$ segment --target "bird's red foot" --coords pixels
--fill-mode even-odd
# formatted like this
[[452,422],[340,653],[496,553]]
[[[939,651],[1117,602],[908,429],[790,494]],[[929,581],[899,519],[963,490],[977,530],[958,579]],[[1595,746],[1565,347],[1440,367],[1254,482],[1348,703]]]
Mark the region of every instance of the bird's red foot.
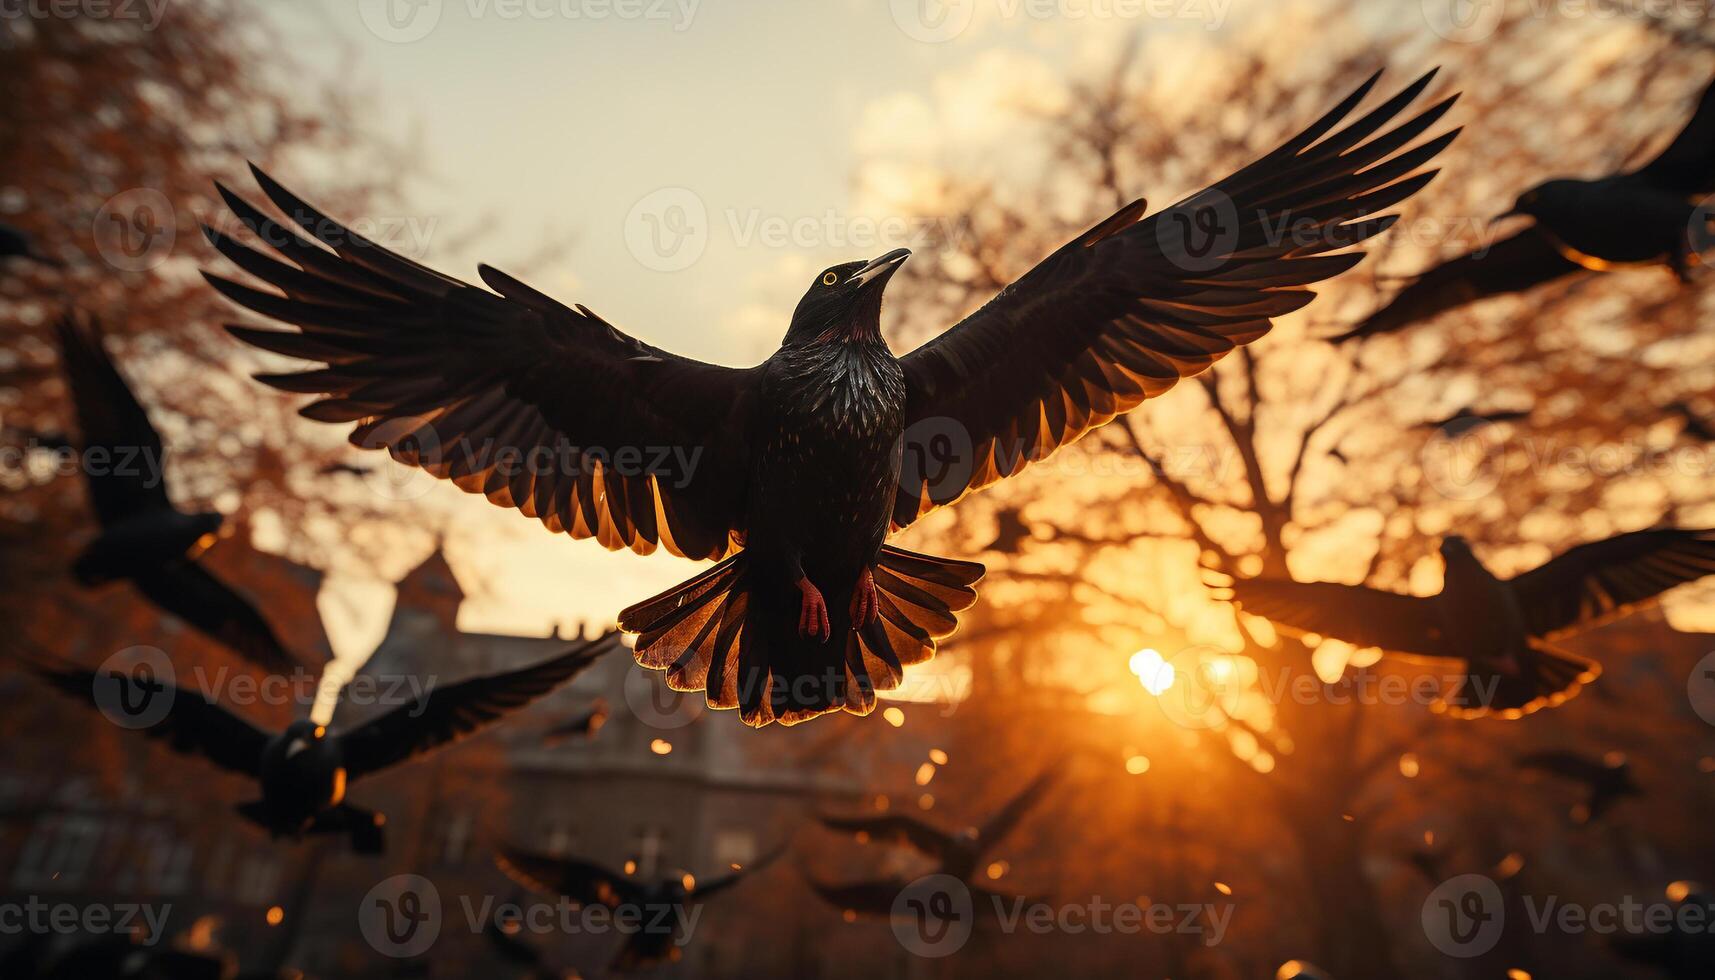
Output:
[[821,593],[808,578],[804,576],[797,584],[802,594],[802,598],[798,628],[799,635],[818,638],[824,641],[831,637],[831,626],[825,601]]
[[853,629],[875,622],[879,615],[879,606],[877,592],[871,568],[865,567],[861,572],[853,591],[849,612]]

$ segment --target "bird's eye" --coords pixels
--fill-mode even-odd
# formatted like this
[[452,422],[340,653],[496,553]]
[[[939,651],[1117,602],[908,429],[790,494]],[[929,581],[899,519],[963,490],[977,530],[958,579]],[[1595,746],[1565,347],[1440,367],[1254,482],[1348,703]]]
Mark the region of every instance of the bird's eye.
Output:
[[821,280],[824,285],[834,285],[838,280],[838,275],[831,270],[823,275]]

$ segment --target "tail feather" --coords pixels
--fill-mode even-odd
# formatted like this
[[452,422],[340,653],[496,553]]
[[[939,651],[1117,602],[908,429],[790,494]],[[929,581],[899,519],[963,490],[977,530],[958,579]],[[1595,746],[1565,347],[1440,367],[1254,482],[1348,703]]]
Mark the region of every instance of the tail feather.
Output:
[[1490,716],[1506,719],[1516,719],[1546,708],[1557,707],[1574,697],[1588,684],[1600,676],[1601,666],[1590,659],[1533,640],[1521,675],[1468,674],[1434,706],[1435,710],[1459,718],[1469,719]]
[[851,588],[826,596],[835,639],[825,643],[797,636],[798,595],[794,589],[758,589],[743,551],[675,588],[621,612],[620,628],[638,634],[634,653],[640,666],[666,671],[668,686],[679,691],[703,691],[711,708],[739,708],[745,723],[758,727],[776,721],[791,725],[836,709],[864,716],[874,710],[877,692],[898,688],[906,667],[931,659],[937,642],[957,629],[956,613],[972,606],[984,568],[981,564],[934,557],[884,546],[873,571],[878,593],[879,620],[853,630],[847,612]]

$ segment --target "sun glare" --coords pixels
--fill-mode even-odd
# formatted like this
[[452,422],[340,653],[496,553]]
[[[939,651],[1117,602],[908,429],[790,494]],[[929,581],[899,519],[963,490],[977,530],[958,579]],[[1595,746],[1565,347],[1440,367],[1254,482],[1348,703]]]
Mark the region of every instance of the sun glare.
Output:
[[1152,648],[1144,648],[1130,658],[1129,665],[1131,671],[1150,694],[1158,696],[1171,688],[1175,678],[1175,668],[1165,660],[1159,652]]

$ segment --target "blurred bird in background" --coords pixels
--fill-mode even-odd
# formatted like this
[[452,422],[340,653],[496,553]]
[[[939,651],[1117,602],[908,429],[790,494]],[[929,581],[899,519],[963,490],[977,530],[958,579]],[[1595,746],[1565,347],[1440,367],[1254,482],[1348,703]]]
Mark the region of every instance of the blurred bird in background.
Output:
[[383,815],[345,802],[348,783],[409,761],[490,726],[570,680],[604,654],[621,647],[617,632],[603,637],[579,643],[560,656],[529,667],[433,689],[341,735],[312,720],[299,720],[278,733],[265,731],[193,690],[118,672],[103,674],[78,668],[40,663],[30,664],[36,673],[64,692],[109,711],[122,700],[138,719],[149,722],[134,730],[165,742],[176,752],[205,759],[220,768],[257,780],[262,798],[236,806],[239,814],[278,837],[344,833],[359,854],[384,851]]
[[1618,619],[1673,587],[1715,573],[1715,531],[1671,529],[1642,530],[1575,547],[1537,568],[1504,581],[1487,570],[1463,538],[1450,535],[1440,545],[1445,571],[1443,591],[1432,597],[1418,597],[1337,583],[1301,583],[1283,579],[1240,579],[1230,586],[1240,610],[1269,619],[1288,633],[1331,637],[1403,657],[1462,662],[1465,675],[1452,691],[1444,691],[1437,707],[1461,718],[1496,714],[1510,719],[1564,702],[1601,673],[1595,662],[1551,646],[1555,640]]
[[175,508],[168,492],[165,451],[160,435],[108,355],[98,324],[65,318],[57,326],[63,369],[77,415],[81,469],[100,531],[77,558],[72,571],[87,588],[126,579],[151,602],[270,673],[287,673],[300,666],[258,609],[196,561],[219,537],[225,518],[218,512],[186,513]]
[[641,927],[627,933],[609,968],[617,972],[632,972],[679,960],[685,943],[689,941],[685,912],[692,904],[699,904],[768,868],[784,850],[779,848],[757,861],[716,878],[699,881],[687,872],[649,880],[640,880],[587,860],[549,855],[514,847],[503,847],[496,853],[496,865],[515,882],[536,892],[564,897],[582,907],[601,905],[641,916]]
[[1616,802],[1628,797],[1642,797],[1645,793],[1634,778],[1630,763],[1622,752],[1610,752],[1599,758],[1568,750],[1551,750],[1526,754],[1518,758],[1516,764],[1520,769],[1541,772],[1585,786],[1588,794],[1586,801],[1578,806],[1579,823],[1590,823],[1599,820]]
[[1691,119],[1673,141],[1652,160],[1638,169],[1594,179],[1554,179],[1521,193],[1512,208],[1494,220],[1527,215],[1533,223],[1508,237],[1479,247],[1420,274],[1377,312],[1331,340],[1339,342],[1393,332],[1472,302],[1524,290],[1586,271],[1606,271],[1622,265],[1663,264],[1684,282],[1715,240],[1709,212],[1698,199],[1715,192],[1715,83],[1704,91]]

